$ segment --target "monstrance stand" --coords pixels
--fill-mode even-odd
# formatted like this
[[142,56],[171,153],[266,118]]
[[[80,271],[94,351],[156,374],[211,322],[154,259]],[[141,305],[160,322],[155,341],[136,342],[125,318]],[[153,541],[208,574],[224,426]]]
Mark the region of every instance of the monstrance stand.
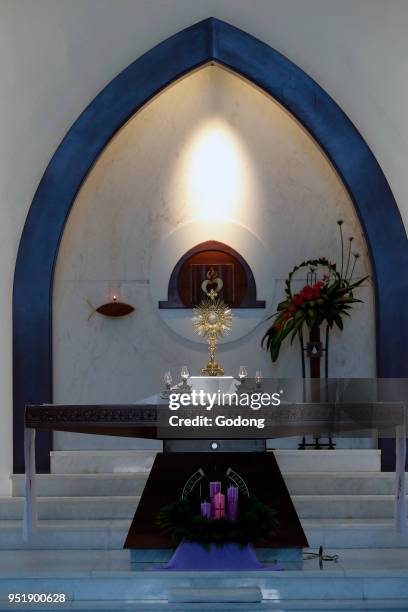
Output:
[[224,369],[218,365],[216,358],[217,342],[219,336],[223,337],[228,334],[231,328],[232,315],[231,310],[218,296],[218,293],[221,289],[223,285],[222,281],[216,274],[212,266],[207,274],[207,280],[203,281],[201,288],[208,297],[203,299],[199,305],[194,308],[193,326],[198,335],[204,338],[207,338],[209,351],[209,360],[205,368],[201,368],[201,375],[206,376],[220,376],[224,375]]

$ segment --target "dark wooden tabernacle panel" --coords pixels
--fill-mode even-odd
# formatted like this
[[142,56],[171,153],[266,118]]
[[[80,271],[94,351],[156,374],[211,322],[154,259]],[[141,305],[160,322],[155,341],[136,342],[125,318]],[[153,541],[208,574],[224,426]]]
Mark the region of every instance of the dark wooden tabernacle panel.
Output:
[[210,268],[214,268],[223,281],[223,286],[218,296],[233,308],[265,308],[265,300],[257,300],[257,292],[255,279],[251,268],[242,256],[230,246],[217,241],[212,240],[198,244],[184,254],[176,264],[170,276],[168,288],[168,300],[158,302],[161,309],[191,308],[199,303],[207,295],[201,290],[201,283]]

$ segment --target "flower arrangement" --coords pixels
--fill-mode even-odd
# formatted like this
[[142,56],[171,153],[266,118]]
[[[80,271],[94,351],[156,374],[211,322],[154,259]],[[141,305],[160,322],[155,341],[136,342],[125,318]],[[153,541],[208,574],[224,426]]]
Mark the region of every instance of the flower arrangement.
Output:
[[[368,276],[353,280],[354,269],[359,258],[359,253],[352,253],[353,236],[349,238],[349,244],[346,256],[342,229],[343,221],[339,220],[338,224],[341,243],[341,270],[337,271],[337,266],[324,257],[305,261],[294,267],[290,273],[285,283],[285,299],[278,304],[277,311],[268,319],[273,319],[273,323],[268,329],[262,339],[262,346],[266,345],[266,349],[270,352],[272,361],[277,361],[282,343],[287,336],[291,335],[291,344],[297,335],[302,336],[304,324],[310,330],[326,322],[330,329],[335,323],[339,329],[343,330],[343,317],[348,316],[353,304],[363,301],[354,297],[354,290],[367,280]],[[292,281],[295,274],[302,269],[307,269],[307,283],[299,293],[292,293]],[[318,272],[325,270],[319,279]]]

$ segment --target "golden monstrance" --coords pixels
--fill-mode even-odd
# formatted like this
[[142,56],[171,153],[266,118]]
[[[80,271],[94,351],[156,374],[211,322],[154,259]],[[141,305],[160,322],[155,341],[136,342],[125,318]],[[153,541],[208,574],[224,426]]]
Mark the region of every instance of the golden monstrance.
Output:
[[203,292],[207,295],[194,310],[193,325],[195,330],[200,337],[207,338],[209,349],[209,360],[205,368],[200,371],[203,376],[220,376],[224,375],[224,369],[219,366],[216,360],[215,354],[216,354],[218,336],[222,337],[228,334],[231,328],[232,316],[231,309],[218,296],[223,286],[223,280],[217,276],[217,274],[212,266],[207,273],[207,278],[201,285]]

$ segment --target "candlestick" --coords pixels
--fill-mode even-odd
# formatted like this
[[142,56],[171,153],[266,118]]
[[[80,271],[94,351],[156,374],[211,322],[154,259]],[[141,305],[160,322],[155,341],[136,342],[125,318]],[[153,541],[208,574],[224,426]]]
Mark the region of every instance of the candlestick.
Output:
[[214,495],[214,497],[212,503],[212,508],[213,512],[212,514],[212,518],[217,520],[225,516],[225,495],[219,492]]
[[187,381],[190,375],[188,370],[187,366],[182,366],[180,372],[180,376],[183,381]]
[[163,378],[164,379],[165,387],[168,391],[171,387],[172,379],[171,373],[170,371],[166,371]]
[[241,383],[245,383],[246,379],[248,375],[246,367],[241,365],[239,369],[239,373],[238,376],[241,382]]
[[211,519],[211,505],[209,502],[205,501],[201,503],[201,513],[202,517],[207,519]]
[[188,380],[190,376],[187,366],[182,366],[180,372],[181,382],[182,380],[180,387],[179,385],[179,389],[180,393],[190,393],[191,391],[191,385],[188,384]]
[[165,399],[169,399],[169,396],[171,392],[172,377],[170,371],[166,371],[163,378],[165,387],[164,391],[161,394],[161,398]]
[[262,384],[262,373],[259,369],[257,372],[256,370],[255,379],[256,387],[259,388],[261,388]]

